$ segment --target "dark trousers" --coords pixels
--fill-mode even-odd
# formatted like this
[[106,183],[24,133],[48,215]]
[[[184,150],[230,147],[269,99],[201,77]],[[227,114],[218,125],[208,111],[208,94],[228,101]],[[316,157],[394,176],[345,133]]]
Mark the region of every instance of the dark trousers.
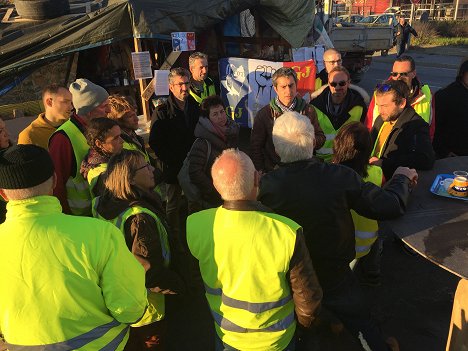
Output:
[[323,292],[323,298],[322,302],[324,306],[332,312],[339,318],[350,333],[357,338],[360,332],[372,351],[388,351],[389,349],[382,336],[379,329],[372,321],[369,307],[365,300],[363,293],[359,284],[350,268],[339,285],[333,288]]
[[131,327],[128,341],[123,351],[136,351],[147,350],[162,351],[166,350],[165,339],[166,339],[167,327],[165,319],[145,326],[137,327]]
[[397,41],[396,45],[397,53],[397,58],[399,57],[405,52],[406,48],[407,42],[402,40],[403,41]]

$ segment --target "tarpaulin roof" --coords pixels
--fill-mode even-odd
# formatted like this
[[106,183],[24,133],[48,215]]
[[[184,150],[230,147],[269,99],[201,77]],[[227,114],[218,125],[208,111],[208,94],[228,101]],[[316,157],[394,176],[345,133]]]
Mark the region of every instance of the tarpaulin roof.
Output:
[[171,32],[184,31],[200,32],[225,19],[246,9],[256,8],[265,21],[294,47],[300,47],[313,24],[314,0],[297,0],[293,1],[275,0],[240,0],[236,1],[218,0],[163,0],[109,0],[108,5],[102,9],[85,15],[68,15],[41,22],[0,23],[0,79],[10,75],[13,71],[17,73],[42,62],[61,57],[70,53],[115,42],[132,37],[139,38],[167,38]]

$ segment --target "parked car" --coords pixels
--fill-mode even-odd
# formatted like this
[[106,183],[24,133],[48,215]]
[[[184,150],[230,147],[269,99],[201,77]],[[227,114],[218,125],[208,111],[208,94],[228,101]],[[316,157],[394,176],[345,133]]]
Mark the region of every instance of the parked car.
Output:
[[363,16],[361,15],[355,14],[349,15],[342,15],[337,17],[337,23],[344,23],[342,22],[349,23],[355,23],[360,22],[363,18]]
[[386,13],[382,14],[376,15],[371,15],[363,18],[359,23],[359,24],[368,25],[385,25],[396,26],[398,22],[396,15],[392,13]]

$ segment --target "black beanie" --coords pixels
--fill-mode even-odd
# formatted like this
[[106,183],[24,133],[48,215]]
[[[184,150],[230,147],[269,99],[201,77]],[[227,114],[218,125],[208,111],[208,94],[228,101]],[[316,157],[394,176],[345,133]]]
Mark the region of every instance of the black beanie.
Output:
[[54,168],[53,163],[49,155],[48,151],[41,147],[34,145],[17,145],[9,148],[5,149],[0,152],[0,189],[23,189],[32,187],[41,184],[54,175]]

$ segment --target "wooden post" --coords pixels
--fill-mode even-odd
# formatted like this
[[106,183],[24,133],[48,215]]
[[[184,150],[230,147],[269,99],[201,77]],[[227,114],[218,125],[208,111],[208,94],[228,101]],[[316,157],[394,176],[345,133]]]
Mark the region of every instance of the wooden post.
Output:
[[456,0],[455,3],[454,17],[453,20],[456,21],[458,16],[459,0]]
[[411,6],[411,10],[410,15],[409,24],[412,25],[413,18],[414,16],[414,12],[415,6],[413,2],[412,2]]
[[[143,113],[144,116],[146,121],[150,121],[151,115],[150,117],[149,102],[147,101],[142,97],[141,96],[141,101],[142,105]],[[142,50],[141,43],[141,39],[137,38],[134,38],[134,44],[135,52],[141,52]],[[147,83],[146,79],[139,79],[140,95],[140,97],[142,93],[145,89],[147,85]]]

